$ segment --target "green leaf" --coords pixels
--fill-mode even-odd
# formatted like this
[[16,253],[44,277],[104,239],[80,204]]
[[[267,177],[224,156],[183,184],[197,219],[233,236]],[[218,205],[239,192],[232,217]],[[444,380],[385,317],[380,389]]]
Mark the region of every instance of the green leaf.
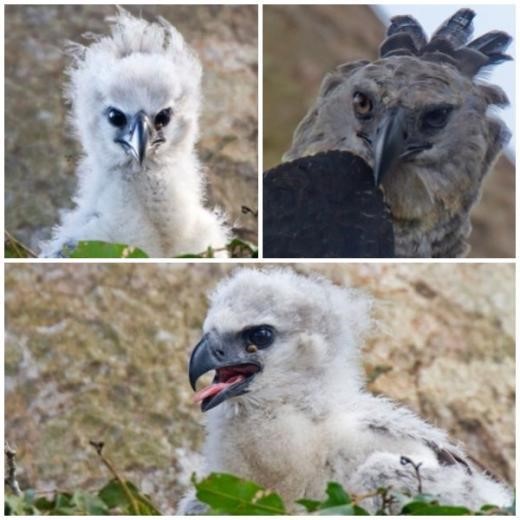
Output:
[[33,495],[27,492],[20,496],[9,494],[5,494],[4,512],[6,516],[14,515],[18,516],[29,515],[33,515],[38,514],[38,510],[33,506]]
[[228,243],[226,247],[228,251],[229,256],[233,258],[240,257],[247,257],[258,258],[258,249],[252,244],[248,242],[235,238]]
[[339,515],[354,516],[365,516],[369,515],[368,511],[367,511],[359,506],[352,504],[345,504],[328,508],[320,509],[318,511],[319,516],[335,516]]
[[331,516],[344,515],[351,516],[355,515],[354,506],[353,504],[345,504],[326,508],[321,508],[317,511],[319,515],[327,516]]
[[72,258],[148,258],[148,255],[139,248],[122,244],[109,243],[101,241],[80,241],[72,251],[66,248],[62,251],[62,255]]
[[296,501],[296,503],[301,505],[305,508],[307,512],[312,512],[316,511],[319,507],[321,503],[320,501],[308,499],[301,499]]
[[214,473],[200,481],[193,480],[196,490],[196,496],[202,502],[210,506],[213,513],[232,515],[281,515],[286,514],[284,505],[280,496],[250,481],[241,479],[232,475],[221,473]]
[[431,504],[433,503],[438,504],[437,496],[429,494],[423,493],[422,494],[418,494],[414,496],[410,501],[410,499],[407,501],[412,502],[421,502]]
[[109,509],[105,503],[98,497],[89,493],[79,491],[75,491],[72,498],[72,502],[75,506],[76,511],[75,514],[96,515],[105,515],[109,514]]
[[134,484],[129,481],[124,482],[128,491],[133,499],[133,503],[129,498],[126,491],[119,481],[113,479],[99,491],[98,496],[110,509],[120,511],[125,514],[131,515],[136,514],[134,507],[135,502],[138,510],[137,514],[144,515],[160,515],[160,513],[146,496],[140,493]]
[[415,501],[407,504],[402,508],[401,515],[440,515],[438,516],[472,515],[471,511],[465,507],[459,506],[442,505],[435,503],[428,503]]
[[41,496],[35,500],[34,505],[39,511],[44,512],[49,512],[53,510],[55,506],[54,498],[51,500],[49,499],[45,496]]
[[330,482],[327,484],[327,488],[326,492],[329,498],[323,504],[329,507],[346,504],[350,504],[352,501],[351,497],[346,492],[340,484],[336,482]]

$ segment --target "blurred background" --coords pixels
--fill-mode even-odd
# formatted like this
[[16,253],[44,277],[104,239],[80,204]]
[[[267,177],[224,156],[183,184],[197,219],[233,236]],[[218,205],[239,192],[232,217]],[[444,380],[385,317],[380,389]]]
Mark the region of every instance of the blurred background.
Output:
[[[357,5],[266,5],[263,10],[264,30],[263,51],[264,77],[263,127],[264,171],[279,164],[283,154],[290,146],[293,132],[315,98],[324,75],[340,64],[360,59],[375,59],[391,17],[398,14],[410,14],[417,18],[428,34],[432,33],[442,22],[462,6],[458,5],[385,5],[379,6]],[[472,213],[473,230],[470,239],[472,257],[515,257],[515,157],[514,153],[515,61],[499,65],[485,79],[500,85],[506,91],[511,101],[510,109],[498,111],[514,134],[505,153],[499,158],[494,171],[486,178],[482,199]],[[504,30],[515,37],[515,7],[511,5],[466,6],[476,11],[475,24],[475,37],[493,29]],[[515,39],[507,52],[515,57]]]
[[[5,437],[16,449],[21,489],[54,490],[98,490],[110,477],[87,441],[105,441],[104,454],[113,460],[118,470],[151,497],[162,513],[172,513],[199,461],[197,454],[203,438],[203,415],[191,401],[192,392],[187,380],[188,355],[200,337],[207,306],[206,294],[236,266],[214,264],[11,264],[5,266]],[[469,453],[514,485],[515,465],[515,418],[514,265],[506,264],[429,264],[294,264],[297,272],[320,272],[339,284],[366,289],[377,299],[376,315],[379,325],[365,342],[364,359],[370,390],[397,399],[434,424],[447,430],[454,440],[464,442]]]
[[[87,43],[81,36],[86,32],[106,34],[108,27],[105,17],[115,14],[115,7],[104,5],[10,5],[5,8],[5,223],[7,231],[35,251],[40,241],[49,238],[52,226],[59,222],[59,210],[72,207],[71,197],[76,186],[75,167],[80,151],[78,143],[72,140],[65,120],[67,111],[62,95],[64,71],[69,62],[63,51],[65,40]],[[242,213],[242,205],[257,210],[257,79],[258,57],[256,6],[203,6],[134,5],[126,7],[130,12],[151,21],[160,14],[178,28],[190,45],[196,49],[203,64],[203,105],[200,124],[201,134],[199,145],[200,156],[207,170],[209,203],[224,208],[232,225],[239,228],[239,237],[256,243],[257,231],[256,219],[252,213]]]

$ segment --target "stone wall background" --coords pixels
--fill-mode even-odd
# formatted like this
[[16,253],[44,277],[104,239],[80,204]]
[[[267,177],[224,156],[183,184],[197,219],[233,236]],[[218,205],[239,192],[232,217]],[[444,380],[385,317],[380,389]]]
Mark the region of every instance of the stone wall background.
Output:
[[[135,264],[10,264],[6,266],[5,403],[5,429],[7,440],[17,448],[21,486],[39,489],[96,489],[109,478],[87,441],[105,440],[105,453],[113,459],[118,469],[148,493],[164,514],[173,512],[197,462],[197,452],[203,438],[202,415],[192,401],[186,372],[189,353],[199,338],[206,307],[206,293],[235,268],[231,265],[207,264],[169,265]],[[320,271],[339,284],[364,288],[377,298],[376,315],[380,325],[366,340],[364,359],[371,390],[399,400],[467,445],[468,451],[512,484],[515,476],[515,411],[514,266],[505,264],[295,264],[298,272]]]
[[[49,238],[51,229],[59,220],[59,210],[72,206],[71,196],[76,185],[74,169],[81,150],[77,142],[71,139],[65,119],[67,110],[62,97],[63,72],[68,62],[62,51],[65,40],[85,42],[80,36],[86,32],[107,33],[106,17],[115,14],[115,7],[104,5],[10,5],[5,7],[5,224],[8,231],[30,248],[37,250],[40,241]],[[256,218],[241,213],[241,205],[257,209],[257,63],[257,6],[133,5],[126,8],[135,15],[141,13],[145,19],[152,20],[158,15],[165,17],[179,29],[189,44],[197,50],[204,67],[203,91],[204,99],[201,122],[200,156],[207,169],[209,184],[208,191],[209,203],[225,209],[232,224],[242,229],[241,236],[256,243],[257,231]]]
[[[270,5],[264,7],[264,71],[263,84],[264,99],[263,110],[264,132],[264,170],[278,165],[284,152],[289,148],[294,130],[305,114],[317,94],[324,75],[340,64],[359,59],[375,59],[386,29],[370,6],[356,5],[316,5],[294,6]],[[471,249],[470,256],[479,258],[494,257],[515,257],[515,164],[503,154],[485,182],[482,199],[472,213],[473,232],[470,238]]]

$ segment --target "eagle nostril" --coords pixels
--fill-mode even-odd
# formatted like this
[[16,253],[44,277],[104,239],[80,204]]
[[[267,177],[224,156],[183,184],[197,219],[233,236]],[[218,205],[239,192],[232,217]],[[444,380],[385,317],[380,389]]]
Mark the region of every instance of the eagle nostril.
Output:
[[216,356],[221,358],[224,357],[224,350],[221,348],[216,348],[215,351]]

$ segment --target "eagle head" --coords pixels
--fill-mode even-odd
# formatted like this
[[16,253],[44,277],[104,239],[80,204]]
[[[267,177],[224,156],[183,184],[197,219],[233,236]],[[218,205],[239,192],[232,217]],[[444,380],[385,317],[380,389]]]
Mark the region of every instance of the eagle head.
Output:
[[70,44],[68,49],[73,61],[68,73],[70,80],[65,94],[71,105],[70,120],[87,155],[106,169],[129,167],[133,171],[143,170],[150,162],[158,163],[180,151],[192,149],[197,137],[197,125],[200,97],[201,66],[196,56],[176,29],[161,17],[154,24],[135,17],[120,8],[116,17],[110,18],[112,33],[108,36],[88,35],[95,41],[89,46]]
[[370,299],[356,291],[341,288],[320,277],[306,277],[285,269],[269,269],[263,270],[241,269],[221,283],[212,295],[210,307],[203,328],[203,336],[192,352],[189,364],[189,380],[195,391],[198,379],[207,372],[214,371],[213,383],[195,394],[195,400],[201,403],[202,411],[207,411],[228,400],[238,403],[259,405],[281,401],[314,399],[336,382],[346,383],[353,389],[358,389],[361,384],[360,365],[358,357],[359,338],[370,324]]
[[[416,20],[410,16],[398,16],[393,18],[381,47],[379,58],[373,62],[362,60],[342,65],[324,78],[316,101],[295,131],[291,148],[284,156],[284,160],[291,160],[329,150],[345,150],[362,158],[372,167],[375,182],[383,186],[386,200],[391,211],[399,248],[410,231],[410,242],[428,234],[429,240],[436,242],[460,225],[464,234],[470,233],[466,225],[470,209],[478,200],[483,179],[510,136],[505,124],[494,115],[493,108],[508,105],[507,95],[497,86],[484,83],[477,77],[481,71],[510,59],[504,52],[513,39],[502,31],[492,31],[470,41],[475,13],[469,9],[461,9],[440,26],[429,41]],[[453,256],[436,252],[436,244],[429,244],[428,256]],[[419,251],[397,250],[399,256],[416,256]]]

